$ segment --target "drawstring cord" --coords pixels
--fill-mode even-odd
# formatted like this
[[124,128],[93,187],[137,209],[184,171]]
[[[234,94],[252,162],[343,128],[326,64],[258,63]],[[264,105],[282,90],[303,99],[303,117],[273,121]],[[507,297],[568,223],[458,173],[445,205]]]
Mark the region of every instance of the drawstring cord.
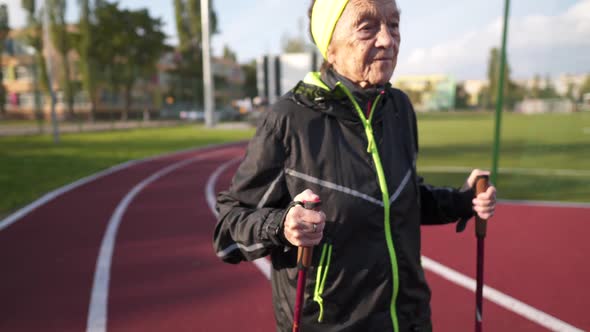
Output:
[[332,250],[332,244],[325,243],[322,247],[322,251],[320,261],[317,270],[316,281],[313,300],[318,303],[320,310],[318,322],[322,322],[323,320],[324,309],[323,306],[323,299],[321,296],[324,290],[326,280],[331,260]]

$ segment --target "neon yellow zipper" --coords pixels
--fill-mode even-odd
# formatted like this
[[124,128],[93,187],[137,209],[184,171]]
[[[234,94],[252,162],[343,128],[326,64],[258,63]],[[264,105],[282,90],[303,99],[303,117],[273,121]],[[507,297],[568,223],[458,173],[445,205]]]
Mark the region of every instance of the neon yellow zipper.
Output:
[[[335,86],[340,86],[353,104],[363,124],[368,141],[367,152],[371,154],[376,167],[379,184],[382,193],[382,197],[384,208],[384,225],[387,245],[392,268],[393,280],[393,289],[392,300],[390,306],[390,311],[394,332],[399,332],[399,327],[396,309],[396,301],[399,289],[399,278],[398,267],[395,249],[391,233],[389,194],[381,161],[375,141],[371,122],[376,106],[381,99],[381,95],[377,96],[371,108],[369,119],[366,118],[362,110],[349,90],[339,82]],[[321,81],[320,72],[309,72],[304,79],[305,83],[317,86],[328,91],[330,90],[325,83]],[[327,266],[324,270],[324,276],[320,278],[320,274],[318,270],[318,279],[325,281],[325,275],[327,275]],[[323,302],[320,303],[320,316],[323,316]],[[323,292],[323,281],[320,290],[319,295]],[[331,256],[331,245],[330,248],[328,257]],[[321,251],[323,256],[325,248]],[[328,259],[328,267],[329,265],[329,258]]]
[[387,245],[389,253],[393,277],[393,290],[392,299],[390,307],[390,314],[395,332],[399,332],[399,327],[396,309],[396,301],[399,288],[398,267],[395,249],[391,233],[390,216],[390,209],[389,194],[385,176],[375,140],[371,123],[376,107],[382,96],[381,94],[376,97],[370,110],[369,119],[366,118],[361,108],[358,104],[354,97],[344,85],[339,82],[335,85],[340,87],[349,98],[363,123],[368,142],[367,152],[371,154],[376,167],[379,184],[381,190],[384,209],[384,225]]

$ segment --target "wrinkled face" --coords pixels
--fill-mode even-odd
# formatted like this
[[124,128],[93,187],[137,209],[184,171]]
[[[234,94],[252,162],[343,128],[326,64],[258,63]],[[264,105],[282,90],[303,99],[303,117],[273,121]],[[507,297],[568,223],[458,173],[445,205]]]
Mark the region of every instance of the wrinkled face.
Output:
[[399,29],[400,13],[394,0],[350,0],[336,26],[327,53],[327,60],[337,72],[363,88],[387,83],[390,79],[396,65],[400,42],[400,34]]

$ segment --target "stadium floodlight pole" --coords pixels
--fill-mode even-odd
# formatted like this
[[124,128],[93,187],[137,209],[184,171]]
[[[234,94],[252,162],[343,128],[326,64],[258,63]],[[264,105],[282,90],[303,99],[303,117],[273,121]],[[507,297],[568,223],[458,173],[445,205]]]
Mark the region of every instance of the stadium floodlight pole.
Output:
[[497,94],[495,118],[494,147],[493,145],[493,160],[491,174],[491,181],[493,184],[497,184],[499,158],[500,142],[501,124],[503,104],[505,78],[506,58],[506,49],[508,29],[508,23],[510,0],[505,0],[502,40],[501,54],[499,78],[499,86]]
[[213,95],[214,87],[212,78],[211,61],[210,36],[210,17],[209,0],[201,0],[202,41],[203,72],[204,100],[205,122],[207,127],[211,127],[215,126],[214,109],[215,108]]
[[[501,118],[503,106],[504,87],[506,60],[506,48],[508,29],[508,24],[510,0],[505,0],[504,11],[502,41],[499,77],[499,84],[496,103],[494,140],[493,153],[493,158],[491,174],[491,182],[497,184],[499,154],[500,144]],[[476,308],[475,331],[482,332],[483,310],[483,300],[484,242],[486,235],[487,221],[480,218],[476,215],[476,223],[477,253],[476,263],[477,267],[476,278]],[[487,190],[489,183],[488,176],[480,177],[476,180],[476,195]]]
[[60,144],[60,139],[59,126],[57,118],[55,106],[56,106],[56,99],[55,92],[52,85],[53,76],[53,67],[51,59],[52,55],[50,51],[50,45],[51,41],[49,37],[49,26],[50,22],[49,17],[49,7],[46,3],[43,9],[44,13],[43,26],[43,49],[47,51],[44,57],[46,67],[47,75],[47,80],[46,84],[50,95],[51,103],[51,118],[53,133],[53,139],[55,144]]

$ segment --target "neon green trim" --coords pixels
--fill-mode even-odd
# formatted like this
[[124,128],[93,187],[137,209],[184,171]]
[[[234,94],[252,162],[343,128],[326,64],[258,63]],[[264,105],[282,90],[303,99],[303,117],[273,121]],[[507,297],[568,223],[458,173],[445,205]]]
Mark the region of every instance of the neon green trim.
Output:
[[395,249],[391,233],[390,216],[390,206],[388,188],[383,168],[373,134],[371,122],[376,106],[381,98],[379,94],[373,103],[369,119],[366,118],[361,108],[353,96],[344,85],[339,82],[336,85],[341,87],[353,104],[359,116],[363,123],[368,142],[367,152],[371,154],[376,167],[379,184],[382,193],[382,197],[384,208],[384,225],[387,245],[389,253],[393,277],[393,290],[392,299],[390,307],[390,314],[395,332],[399,332],[399,327],[396,309],[396,301],[399,289],[399,278],[398,267]]
[[[318,303],[320,310],[318,322],[323,322],[323,299],[321,296],[324,290],[326,280],[331,260],[332,252],[332,244],[324,244],[322,248],[322,252],[320,260],[317,271],[315,287],[313,300]],[[327,251],[327,261],[325,265],[323,265],[326,257],[326,249]]]
[[303,81],[304,83],[317,86],[325,90],[329,91],[330,89],[321,79],[321,73],[319,72],[310,72],[308,73],[307,73]]
[[337,23],[341,16],[349,0],[316,0],[312,9],[311,22],[311,29],[314,41],[324,58],[327,59],[327,50]]

